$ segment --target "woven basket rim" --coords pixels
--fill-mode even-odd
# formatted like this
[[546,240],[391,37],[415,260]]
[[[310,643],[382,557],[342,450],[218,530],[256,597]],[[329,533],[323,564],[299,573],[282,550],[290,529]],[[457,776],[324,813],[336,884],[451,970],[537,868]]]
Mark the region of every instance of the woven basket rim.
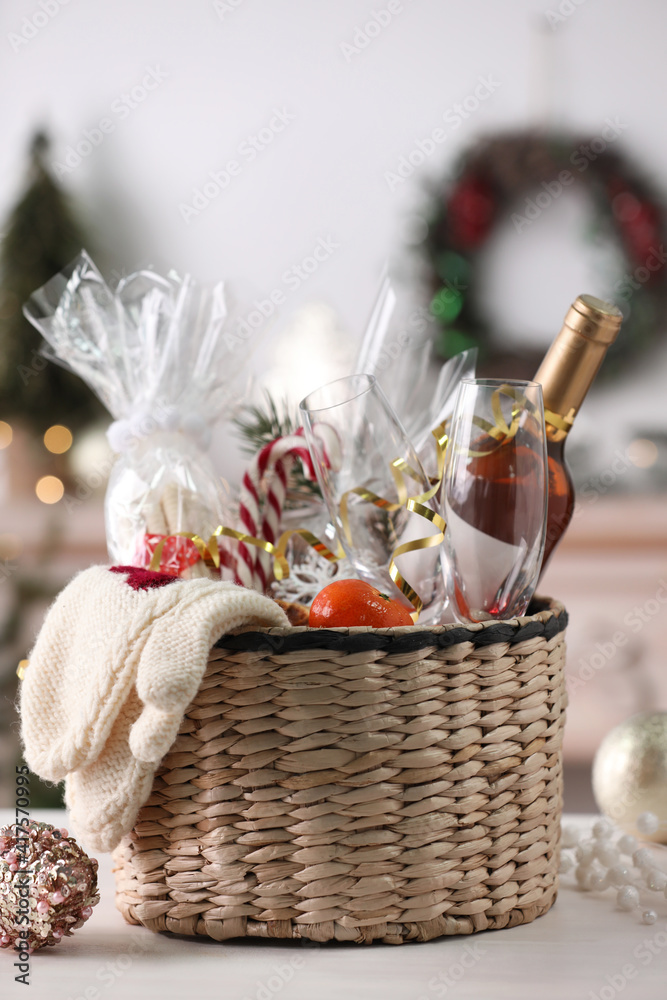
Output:
[[568,615],[563,605],[552,598],[538,597],[533,599],[528,609],[532,614],[503,621],[494,620],[465,626],[455,623],[437,626],[404,626],[377,630],[368,626],[341,627],[329,629],[313,628],[307,626],[263,627],[249,626],[224,636],[215,644],[215,648],[237,651],[258,651],[272,646],[276,652],[284,653],[310,649],[343,650],[354,652],[386,648],[390,643],[395,654],[432,647],[447,648],[467,641],[479,646],[507,643],[511,645],[539,637],[549,640],[567,627]]

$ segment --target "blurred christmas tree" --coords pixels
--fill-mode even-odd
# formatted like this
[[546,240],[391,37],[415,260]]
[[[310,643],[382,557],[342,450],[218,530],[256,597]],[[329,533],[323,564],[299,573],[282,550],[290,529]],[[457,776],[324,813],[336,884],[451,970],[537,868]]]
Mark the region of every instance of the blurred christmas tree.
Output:
[[74,430],[82,428],[100,417],[104,412],[101,404],[79,377],[41,356],[42,337],[23,316],[22,307],[29,296],[69,263],[83,248],[90,249],[89,242],[84,237],[64,194],[54,181],[47,166],[49,139],[39,131],[32,141],[30,172],[27,189],[6,222],[0,250],[0,419],[16,418],[40,435],[53,424],[62,423]]
[[[35,469],[35,479],[43,470],[66,478],[68,457],[40,440],[43,434],[58,423],[75,432],[98,420],[104,412],[100,403],[79,377],[41,356],[43,341],[39,333],[24,317],[21,308],[30,295],[70,263],[89,242],[83,235],[65,195],[52,178],[48,165],[49,139],[41,132],[32,139],[29,171],[25,191],[4,225],[0,245],[0,421],[14,420],[36,436],[31,454],[21,451],[20,460]],[[0,603],[0,791],[11,787],[20,749],[13,707],[16,695],[16,662],[25,656],[30,636],[29,621],[52,601],[58,586],[52,582],[61,548],[61,524],[54,509],[53,515],[43,520],[31,541],[34,550],[29,559],[20,555],[15,566],[0,553],[2,593]],[[31,781],[31,805],[36,808],[62,805],[62,789],[43,784],[33,775]],[[4,541],[15,536],[4,534]]]

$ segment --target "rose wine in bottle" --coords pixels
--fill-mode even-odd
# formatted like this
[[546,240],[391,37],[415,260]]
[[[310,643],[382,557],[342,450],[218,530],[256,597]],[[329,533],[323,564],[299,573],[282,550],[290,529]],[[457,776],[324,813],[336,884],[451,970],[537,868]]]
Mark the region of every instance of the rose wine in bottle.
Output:
[[571,520],[574,508],[574,489],[571,475],[564,457],[564,445],[575,417],[604,359],[607,350],[617,337],[623,315],[616,306],[590,295],[580,295],[566,314],[563,327],[549,349],[534,378],[542,385],[546,428],[549,481],[549,491],[545,548],[541,573]]

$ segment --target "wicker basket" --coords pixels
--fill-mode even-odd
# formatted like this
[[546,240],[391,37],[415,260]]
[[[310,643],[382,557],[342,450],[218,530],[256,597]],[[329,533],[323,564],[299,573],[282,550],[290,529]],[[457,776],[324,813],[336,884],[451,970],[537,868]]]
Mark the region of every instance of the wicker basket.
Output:
[[562,792],[561,747],[565,705],[564,654],[565,609],[556,602],[538,601],[528,617],[467,627],[320,630],[305,628],[268,629],[227,636],[214,648],[199,692],[186,714],[178,738],[158,770],[151,796],[132,831],[114,852],[118,907],[127,921],[155,930],[223,939],[241,936],[392,943],[506,927],[530,921],[548,911],[556,896]]

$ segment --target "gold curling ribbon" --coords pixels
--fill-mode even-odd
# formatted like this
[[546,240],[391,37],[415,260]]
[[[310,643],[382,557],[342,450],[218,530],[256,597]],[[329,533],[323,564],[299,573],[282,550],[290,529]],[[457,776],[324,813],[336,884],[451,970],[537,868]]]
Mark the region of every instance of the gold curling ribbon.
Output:
[[[397,487],[398,501],[390,501],[362,487],[347,491],[340,503],[340,516],[346,536],[351,542],[348,509],[349,495],[354,494],[378,507],[393,512],[405,506],[408,511],[418,514],[436,526],[438,530],[434,535],[401,544],[392,553],[388,571],[395,584],[413,606],[412,618],[416,622],[423,605],[421,598],[401,575],[396,565],[396,558],[405,553],[436,546],[442,543],[446,526],[443,517],[425,505],[440,488],[443,473],[447,436],[445,425],[441,424],[433,432],[437,453],[437,476],[432,479],[430,489],[419,495],[409,498],[405,479],[406,475],[418,480],[419,476],[402,458],[395,459],[391,464],[391,471]],[[285,554],[290,538],[295,535],[302,537],[317,553],[330,562],[336,561],[345,555],[340,543],[336,552],[332,551],[319,539],[306,529],[294,529],[283,532],[276,545],[219,524],[206,543],[198,533],[178,532],[162,538],[154,549],[149,566],[152,571],[159,571],[163,549],[168,538],[181,537],[190,540],[195,546],[206,565],[219,569],[221,562],[218,537],[228,537],[263,550],[273,557],[273,572],[277,581],[289,577],[289,566]]]
[[[396,561],[399,556],[411,552],[439,546],[444,539],[446,523],[443,517],[425,504],[431,500],[440,488],[444,471],[445,456],[448,443],[448,436],[445,423],[442,423],[431,432],[435,440],[437,460],[437,474],[431,481],[431,488],[422,494],[408,498],[405,504],[408,511],[418,514],[436,526],[437,532],[432,535],[401,544],[392,553],[388,571],[394,583],[413,606],[412,617],[415,625],[423,606],[422,599],[399,572]],[[391,464],[417,479],[416,474],[403,460],[399,459]]]
[[[533,415],[537,412],[535,406],[522,394],[510,385],[504,385],[496,389],[492,395],[491,404],[495,422],[494,424],[480,417],[473,417],[473,423],[498,443],[498,447],[505,445],[515,437],[519,428],[522,409]],[[512,407],[511,416],[511,422],[508,426],[502,411],[500,403],[501,396],[506,396],[514,400],[516,405]],[[485,457],[495,452],[496,447],[484,450],[467,450],[468,457]]]
[[409,497],[405,479],[408,476],[417,481],[420,477],[403,458],[392,460],[390,467],[397,489],[398,501],[390,501],[362,487],[349,490],[342,497],[339,511],[345,537],[352,542],[349,520],[349,497],[353,494],[381,509],[393,512],[402,507],[425,518],[437,528],[437,532],[432,535],[400,544],[392,553],[388,569],[389,574],[393,582],[413,607],[412,618],[416,624],[424,603],[414,588],[402,577],[396,563],[398,557],[409,552],[435,547],[442,543],[447,524],[440,515],[425,504],[434,497],[441,485],[448,437],[444,422],[431,432],[435,440],[437,459],[437,474],[431,481],[431,488],[418,496]]
[[[433,497],[441,485],[444,468],[444,461],[448,438],[445,423],[442,423],[431,432],[435,440],[437,460],[437,475],[431,479],[432,486],[427,492],[412,498],[408,498],[408,492],[405,482],[406,475],[416,481],[422,477],[405,460],[399,457],[390,462],[390,467],[397,489],[398,501],[390,501],[363,487],[352,488],[343,495],[340,505],[340,515],[346,539],[352,543],[348,511],[349,505],[348,498],[354,494],[380,508],[392,512],[404,507],[423,516],[427,516],[415,506],[407,506],[412,504],[421,506]],[[429,515],[426,519],[433,520]]]
[[332,551],[314,535],[305,529],[295,529],[282,532],[277,545],[225,526],[219,524],[206,543],[198,534],[190,532],[178,532],[161,539],[153,552],[149,567],[153,571],[158,571],[160,566],[162,551],[168,538],[181,537],[188,539],[195,545],[202,559],[207,566],[219,569],[221,564],[220,552],[218,542],[218,537],[230,537],[240,542],[260,548],[274,558],[273,570],[276,580],[281,580],[289,576],[289,566],[285,554],[290,538],[295,535],[302,537],[319,555],[331,562],[342,558],[344,554],[339,545],[337,553]]
[[574,407],[564,417],[550,410],[546,409],[544,411],[545,422],[549,423],[557,429],[567,434],[573,425],[575,413]]
[[[443,517],[426,505],[440,489],[444,473],[445,458],[449,440],[446,420],[431,432],[435,441],[437,461],[437,475],[431,478],[431,487],[424,493],[410,497],[406,485],[406,476],[418,481],[420,475],[402,458],[396,458],[389,465],[396,485],[398,501],[390,501],[363,487],[357,487],[345,492],[340,502],[339,514],[346,540],[352,543],[349,519],[349,499],[353,494],[383,510],[393,512],[403,507],[427,520],[438,530],[432,535],[400,544],[392,553],[388,569],[391,579],[413,607],[412,617],[415,624],[423,607],[423,600],[401,574],[396,564],[397,558],[406,553],[439,546],[444,539],[446,523]],[[273,573],[277,581],[289,577],[289,566],[285,554],[290,538],[297,534],[320,555],[332,563],[345,555],[339,541],[336,553],[331,550],[313,534],[305,529],[294,529],[283,532],[276,545],[220,524],[206,543],[197,533],[179,532],[161,539],[153,553],[149,567],[152,571],[159,570],[162,551],[168,537],[181,537],[189,539],[197,548],[206,565],[219,569],[221,561],[217,538],[224,536],[261,549],[273,557]],[[534,406],[520,393],[510,385],[499,386],[492,397],[493,424],[481,418],[475,418],[474,423],[497,442],[498,448],[507,443],[517,434],[522,408],[534,413]],[[518,404],[512,408],[511,422],[508,426],[501,408],[500,399],[502,395],[509,396]],[[482,451],[468,450],[469,457],[488,456],[495,448]]]
[[[392,554],[389,567],[389,574],[396,585],[413,606],[412,618],[416,624],[424,602],[401,575],[396,564],[397,557],[407,552],[438,546],[443,540],[447,524],[442,517],[424,504],[440,489],[444,473],[444,464],[448,441],[446,422],[431,431],[437,444],[438,470],[431,489],[422,495],[407,499],[404,504],[408,510],[416,513],[433,523],[439,531],[430,536],[399,545]],[[526,397],[510,384],[499,386],[492,395],[491,403],[494,420],[493,424],[481,418],[475,418],[474,423],[497,442],[498,449],[512,440],[518,432],[522,410],[535,414],[535,407]],[[501,396],[506,396],[514,400],[511,412],[511,422],[508,426],[501,407]],[[391,467],[418,479],[415,472],[401,459],[395,459]],[[469,457],[482,457],[491,454],[496,448],[479,451],[468,450]],[[346,536],[350,538],[349,525],[344,524]],[[383,506],[393,509],[385,500]],[[362,495],[361,490],[350,491]]]

